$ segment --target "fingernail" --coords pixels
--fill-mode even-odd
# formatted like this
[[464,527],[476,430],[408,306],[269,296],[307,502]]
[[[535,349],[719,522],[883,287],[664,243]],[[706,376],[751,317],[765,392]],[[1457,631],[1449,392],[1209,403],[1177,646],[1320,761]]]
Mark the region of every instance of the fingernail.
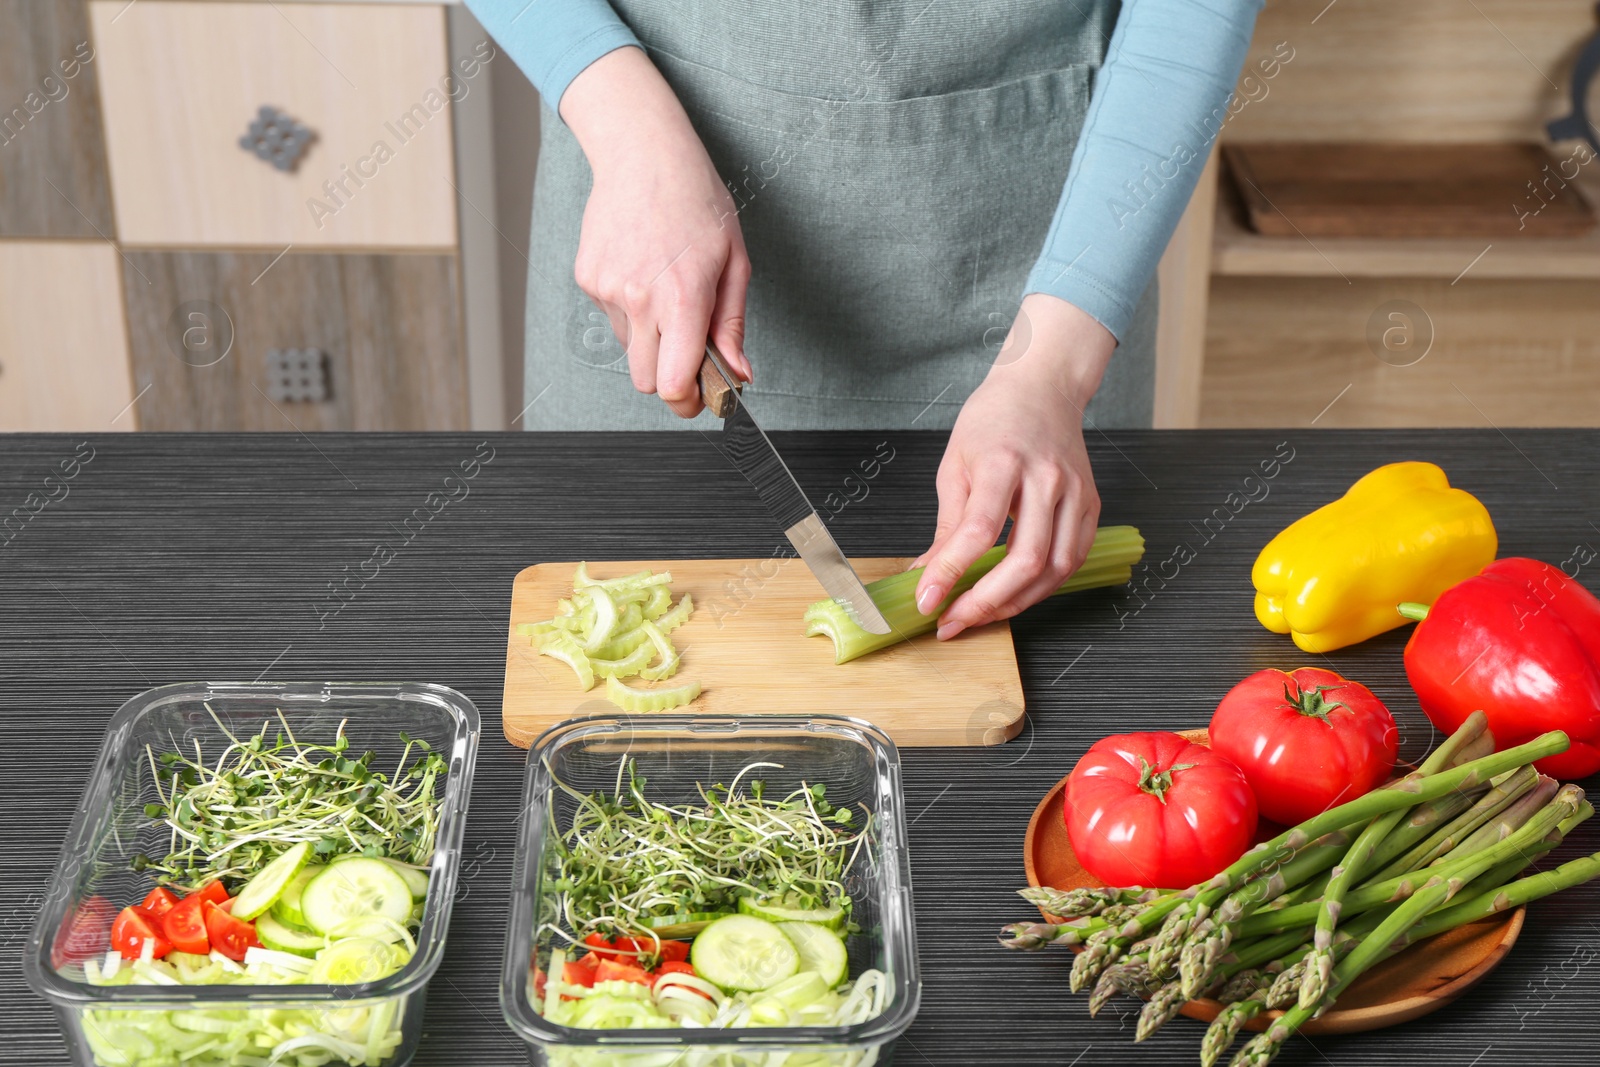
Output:
[[958,623],[947,623],[937,628],[936,638],[941,641],[950,639],[958,635],[965,629],[965,625]]
[[942,593],[936,585],[929,584],[919,593],[916,602],[919,613],[928,616],[943,598]]

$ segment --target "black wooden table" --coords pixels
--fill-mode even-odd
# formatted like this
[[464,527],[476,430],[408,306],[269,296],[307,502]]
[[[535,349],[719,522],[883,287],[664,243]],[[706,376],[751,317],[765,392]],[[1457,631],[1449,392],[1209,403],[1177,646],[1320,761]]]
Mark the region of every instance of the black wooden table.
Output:
[[[524,754],[502,739],[500,709],[509,588],[517,570],[538,560],[768,555],[780,540],[749,489],[699,435],[436,436],[278,435],[0,437],[0,1033],[0,1063],[46,1067],[67,1062],[52,1016],[22,983],[19,954],[109,715],[143,688],[181,680],[406,679],[443,683],[468,693],[484,714],[484,735],[467,833],[465,874],[444,963],[431,988],[421,1064],[518,1064],[526,1053],[504,1026],[495,996]],[[1068,952],[1010,953],[994,944],[999,926],[1031,915],[1012,891],[1023,884],[1021,841],[1033,806],[1093,740],[1113,731],[1204,725],[1221,693],[1249,671],[1304,660],[1287,639],[1264,631],[1252,617],[1249,564],[1271,534],[1383,461],[1430,458],[1485,501],[1500,526],[1501,552],[1561,562],[1600,538],[1600,433],[1539,431],[1288,432],[1096,434],[1090,444],[1108,523],[1136,523],[1149,541],[1141,592],[1100,590],[1032,609],[1015,624],[1029,717],[1025,733],[1001,748],[904,751],[924,998],[897,1060],[902,1064],[1158,1064],[1194,1062],[1201,1026],[1179,1019],[1143,1045],[1131,1043],[1133,1014],[1121,1005],[1089,1020],[1083,998],[1067,994]],[[1289,1064],[1596,1064],[1593,1006],[1600,995],[1600,885],[1537,903],[1521,940],[1499,971],[1451,1007],[1400,1028],[1347,1038],[1296,1039],[1278,1062]],[[816,500],[849,501],[830,522],[847,553],[912,555],[924,548],[936,514],[932,481],[942,434],[779,434],[778,443]],[[1404,679],[1401,630],[1332,656],[1335,666],[1370,685],[1397,713],[1409,759],[1425,752],[1431,734]],[[863,489],[844,481],[887,440],[895,456]],[[1600,827],[1588,826],[1551,861],[1600,848]],[[363,565],[379,540],[404,545],[374,577]],[[463,488],[444,479],[473,456],[490,457]],[[437,512],[405,541],[404,522],[418,508]],[[76,452],[75,477],[45,483]],[[1581,577],[1600,587],[1593,563]]]

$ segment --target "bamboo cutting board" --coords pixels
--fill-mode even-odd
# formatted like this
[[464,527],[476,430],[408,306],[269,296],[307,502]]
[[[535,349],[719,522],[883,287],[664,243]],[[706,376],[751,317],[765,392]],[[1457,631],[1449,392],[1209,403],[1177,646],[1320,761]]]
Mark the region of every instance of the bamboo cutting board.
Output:
[[[700,698],[681,711],[710,714],[843,714],[870,720],[903,746],[995,745],[1011,738],[1022,728],[1023,697],[1009,623],[1002,622],[966,632],[942,644],[930,633],[844,665],[834,665],[832,642],[823,637],[804,638],[803,611],[826,594],[801,560],[772,558],[617,562],[588,562],[589,574],[600,579],[646,570],[671,570],[673,595],[692,594],[696,607],[691,619],[671,635],[684,658],[676,681],[694,678],[704,686]],[[559,598],[569,595],[576,562],[539,564],[520,571],[513,584],[503,707],[504,731],[511,743],[527,748],[548,727],[574,716],[619,711],[604,696],[602,685],[580,692],[574,673],[559,661],[537,655],[515,624],[551,618]],[[910,558],[871,558],[851,561],[865,582],[904,570]]]

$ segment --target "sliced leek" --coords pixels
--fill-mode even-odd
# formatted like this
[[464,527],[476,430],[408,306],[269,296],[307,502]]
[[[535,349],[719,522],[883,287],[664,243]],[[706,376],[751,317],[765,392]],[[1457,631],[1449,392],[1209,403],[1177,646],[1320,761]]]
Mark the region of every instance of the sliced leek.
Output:
[[643,571],[617,578],[598,579],[590,575],[586,564],[580,564],[575,572],[572,597],[559,599],[555,618],[515,624],[515,632],[526,637],[537,653],[555,658],[571,667],[584,691],[592,688],[597,679],[606,679],[607,696],[627,711],[664,710],[691,702],[701,691],[697,682],[669,688],[637,689],[622,684],[622,679],[636,677],[655,682],[674,677],[683,660],[668,634],[689,619],[695,605],[687,593],[674,605],[669,585],[671,573]]
[[701,685],[695,681],[671,688],[639,689],[628,686],[615,677],[609,677],[606,683],[606,698],[628,713],[651,713],[669,710],[692,702],[701,692]]
[[[939,616],[955,598],[973,586],[1005,557],[1005,546],[996,546],[977,559],[936,610],[925,616],[915,606],[915,591],[923,569],[917,568],[867,584],[868,591],[890,625],[890,633],[882,635],[869,633],[856,624],[837,601],[827,599],[813,604],[805,611],[806,636],[826,635],[835,645],[836,663],[842,664],[935,629]],[[1057,595],[1085,589],[1125,584],[1131,579],[1132,568],[1142,558],[1145,542],[1137,529],[1130,526],[1100,527],[1083,565],[1057,591]]]

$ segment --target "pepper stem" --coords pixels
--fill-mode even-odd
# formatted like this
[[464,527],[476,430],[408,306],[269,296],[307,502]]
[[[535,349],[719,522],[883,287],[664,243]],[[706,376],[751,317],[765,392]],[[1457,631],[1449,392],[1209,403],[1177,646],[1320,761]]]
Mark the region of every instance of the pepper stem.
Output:
[[1405,602],[1397,605],[1397,610],[1402,616],[1415,621],[1422,621],[1429,615],[1429,605],[1415,602]]
[[1140,777],[1137,784],[1140,789],[1154,796],[1162,803],[1166,803],[1165,793],[1174,785],[1173,776],[1176,772],[1192,768],[1197,764],[1176,764],[1164,771],[1158,771],[1147,762],[1144,758],[1140,756]]

